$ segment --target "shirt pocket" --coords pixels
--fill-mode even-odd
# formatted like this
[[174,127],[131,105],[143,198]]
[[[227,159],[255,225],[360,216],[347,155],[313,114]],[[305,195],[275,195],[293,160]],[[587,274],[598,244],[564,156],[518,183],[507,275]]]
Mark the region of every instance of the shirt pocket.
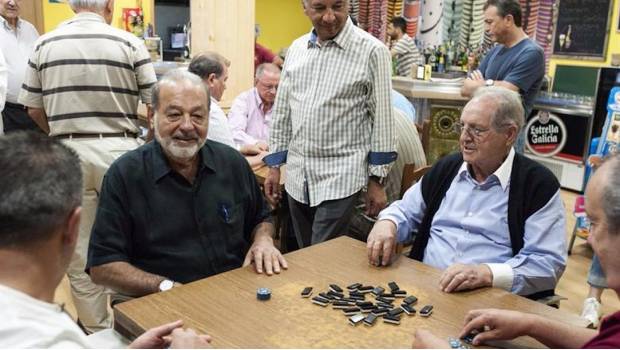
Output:
[[246,215],[245,204],[244,202],[229,204],[224,202],[222,203],[218,203],[216,211],[217,219],[217,226],[215,234],[218,234],[222,236],[222,240],[225,245],[225,251],[228,258],[234,260],[236,256],[243,259],[249,247],[249,243],[245,236],[245,227]]

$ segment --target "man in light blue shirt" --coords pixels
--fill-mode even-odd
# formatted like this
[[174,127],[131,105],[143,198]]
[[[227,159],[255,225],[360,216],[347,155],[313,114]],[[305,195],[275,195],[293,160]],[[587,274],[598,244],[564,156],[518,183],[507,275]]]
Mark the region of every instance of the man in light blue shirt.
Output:
[[501,87],[481,88],[464,108],[460,122],[460,152],[446,157],[439,161],[423,179],[406,192],[403,198],[382,211],[367,240],[370,263],[385,265],[389,263],[395,244],[410,239],[413,232],[417,231],[410,256],[425,263],[444,270],[440,280],[440,289],[446,293],[489,286],[497,287],[535,299],[552,290],[562,274],[566,265],[565,214],[559,191],[559,183],[551,172],[539,164],[514,152],[513,145],[524,122],[522,105],[517,93]]
[[412,123],[416,123],[416,111],[412,103],[403,95],[396,90],[392,89],[391,95],[392,99],[392,106],[403,112],[409,119]]

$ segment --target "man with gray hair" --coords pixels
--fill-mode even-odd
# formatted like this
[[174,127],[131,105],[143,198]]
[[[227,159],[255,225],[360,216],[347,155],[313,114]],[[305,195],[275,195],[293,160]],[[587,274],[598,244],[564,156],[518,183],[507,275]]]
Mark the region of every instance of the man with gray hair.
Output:
[[558,180],[547,168],[515,152],[513,146],[519,132],[523,126],[523,108],[518,93],[499,87],[481,88],[463,109],[458,129],[460,133],[460,152],[444,157],[417,183],[406,192],[403,198],[382,211],[367,240],[368,257],[371,263],[378,265],[389,265],[396,242],[408,241],[417,230],[410,257],[444,270],[440,283],[441,290],[447,293],[489,286],[497,287],[535,299],[550,296],[566,265],[565,213],[560,196]]
[[154,124],[155,140],[125,154],[112,164],[103,181],[100,202],[90,241],[87,269],[95,282],[113,289],[122,296],[137,297],[161,291],[236,268],[253,264],[256,272],[271,275],[288,267],[285,260],[273,243],[274,226],[270,221],[270,212],[251,169],[240,153],[225,145],[207,139],[209,119],[209,91],[198,76],[180,69],[168,73],[153,87],[153,106],[151,118]]
[[[39,133],[19,131],[0,138],[0,192],[3,196],[0,204],[0,304],[3,321],[0,325],[0,348],[112,348],[121,344],[111,330],[87,337],[61,306],[54,303],[54,294],[72,258],[78,239],[79,224],[82,212],[82,177],[78,155],[59,141]],[[210,336],[197,334],[191,329],[184,330],[181,319],[149,330],[130,343],[130,348],[185,348],[206,347],[210,341]]]
[[76,15],[53,30],[39,38],[31,55],[19,99],[20,103],[28,107],[28,112],[40,128],[76,151],[80,157],[84,177],[83,207],[79,238],[74,258],[67,272],[71,286],[71,290],[81,323],[89,333],[112,325],[112,318],[108,311],[107,297],[102,287],[94,285],[84,270],[90,233],[96,210],[102,179],[109,165],[120,155],[139,146],[139,127],[137,111],[139,100],[149,105],[151,101],[150,87],[156,82],[155,72],[143,42],[132,34],[110,26],[114,7],[114,0],[70,0],[69,3]]
[[[459,336],[464,336],[474,332],[473,346],[488,345],[490,341],[509,340],[523,336],[530,336],[550,348],[620,348],[620,310],[604,319],[598,331],[566,324],[560,321],[548,319],[538,315],[509,310],[493,309],[471,310],[466,316],[465,324]],[[588,240],[596,255],[600,258],[602,269],[604,270],[609,288],[620,294],[620,222],[620,155],[615,155],[603,163],[590,180],[585,193],[586,201],[586,212],[592,224]],[[444,339],[439,338],[427,330],[416,330],[413,348],[450,348],[448,342]]]
[[258,147],[263,151],[268,151],[269,129],[270,131],[272,110],[276,95],[280,77],[280,68],[276,65],[272,63],[263,63],[257,67],[255,77],[255,86],[251,89],[244,92],[235,98],[228,117],[228,122],[231,128],[235,143],[242,145],[254,145]]

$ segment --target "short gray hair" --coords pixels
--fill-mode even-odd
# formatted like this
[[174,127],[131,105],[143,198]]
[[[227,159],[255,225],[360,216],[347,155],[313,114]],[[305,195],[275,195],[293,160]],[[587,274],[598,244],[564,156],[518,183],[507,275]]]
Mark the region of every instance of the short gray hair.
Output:
[[213,52],[205,52],[200,54],[192,59],[188,67],[188,71],[197,75],[203,79],[207,79],[209,75],[214,74],[217,78],[221,77],[224,71],[224,66],[229,67],[231,62],[219,53]]
[[620,175],[620,153],[617,153],[606,160],[607,166],[609,166],[607,181],[603,189],[602,204],[610,234],[620,234]]
[[6,248],[10,249],[29,246],[31,244],[49,239],[64,224],[71,213],[82,204],[82,173],[79,159],[76,153],[58,140],[39,132],[29,131],[18,131],[0,138],[0,191],[2,198],[0,202],[0,249]]
[[255,78],[258,79],[262,76],[265,71],[267,71],[273,73],[278,73],[278,75],[281,71],[280,68],[276,65],[272,63],[261,63],[256,69]]
[[495,107],[491,119],[491,126],[497,131],[503,130],[506,126],[513,125],[517,127],[517,133],[520,132],[524,125],[525,114],[520,95],[516,92],[502,87],[492,86],[490,87],[483,87],[477,89],[472,99],[478,101],[490,101]]
[[71,8],[75,11],[80,10],[90,10],[97,13],[100,13],[104,11],[107,5],[110,0],[69,0],[69,4]]
[[207,101],[206,102],[207,110],[210,110],[210,95],[208,87],[203,82],[201,78],[197,75],[182,68],[178,68],[169,71],[158,81],[154,85],[152,88],[152,107],[154,110],[158,110],[160,102],[160,95],[161,86],[167,83],[177,83],[183,81],[190,81],[193,85],[202,87],[206,94]]

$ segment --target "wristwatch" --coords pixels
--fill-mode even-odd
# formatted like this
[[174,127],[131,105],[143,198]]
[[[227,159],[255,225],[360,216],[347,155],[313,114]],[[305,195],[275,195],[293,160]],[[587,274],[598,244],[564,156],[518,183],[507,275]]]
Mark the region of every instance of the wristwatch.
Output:
[[161,292],[169,290],[173,288],[174,287],[174,283],[172,280],[164,279],[165,280],[161,281],[158,287],[159,291]]
[[382,186],[385,185],[386,179],[385,177],[381,177],[372,175],[373,176],[369,176],[369,179],[377,183]]
[[489,79],[485,81],[485,86],[490,87],[488,86],[493,86],[494,84],[494,80],[490,79]]

